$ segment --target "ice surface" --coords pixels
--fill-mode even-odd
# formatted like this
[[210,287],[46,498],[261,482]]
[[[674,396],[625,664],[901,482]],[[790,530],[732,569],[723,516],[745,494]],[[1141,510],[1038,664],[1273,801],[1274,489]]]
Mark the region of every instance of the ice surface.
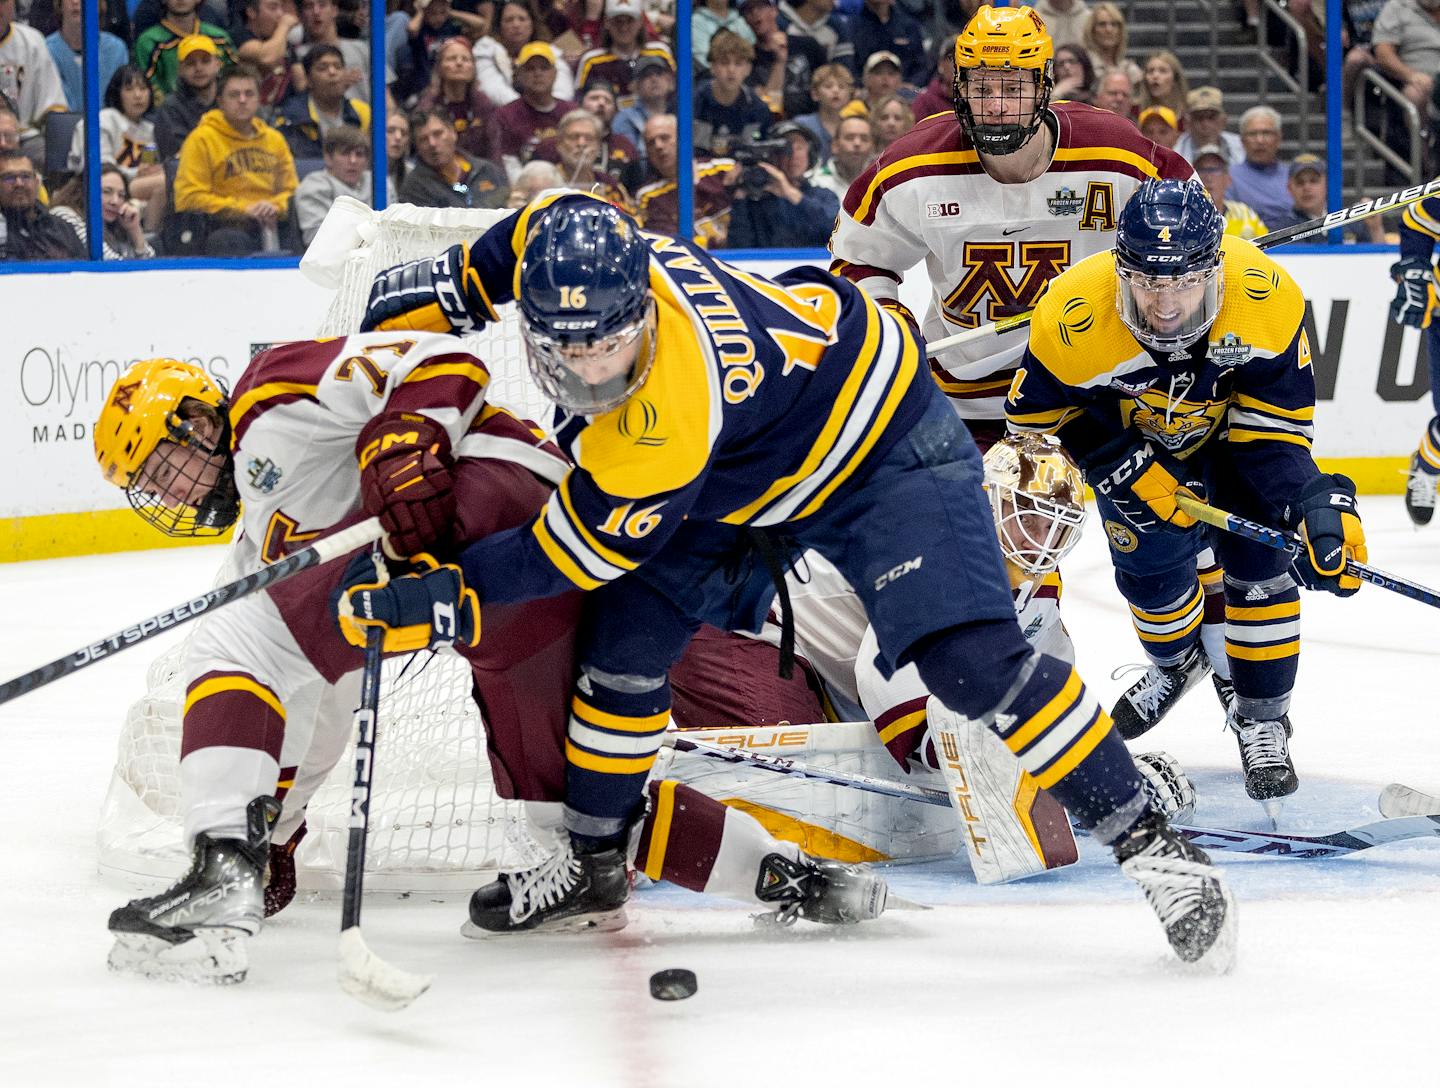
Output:
[[[463,898],[370,896],[363,916],[369,946],[403,968],[437,975],[434,988],[403,1014],[373,1013],[340,992],[334,980],[339,908],[334,898],[301,897],[252,944],[250,980],[228,990],[149,984],[108,975],[106,915],[132,893],[97,876],[93,835],[123,716],[159,647],[153,642],[0,708],[0,825],[7,830],[0,904],[0,1084],[361,1084],[634,1086],[935,1084],[1212,1085],[1375,1083],[1382,1075],[1440,1079],[1440,1056],[1430,1003],[1440,952],[1440,840],[1388,846],[1337,862],[1226,861],[1240,907],[1240,965],[1228,979],[1188,979],[1172,969],[1161,931],[1135,889],[1087,842],[1075,869],[1010,887],[977,889],[962,862],[892,869],[897,892],[936,907],[841,932],[801,924],[775,934],[754,929],[744,908],[659,886],[636,894],[628,930],[604,936],[473,942],[459,937]],[[1392,779],[1440,793],[1436,699],[1440,613],[1371,586],[1347,601],[1307,593],[1293,748],[1303,787],[1282,816],[1282,830],[1325,832],[1378,818],[1376,795]],[[212,548],[0,565],[0,679],[15,675],[208,587],[220,553]],[[1110,670],[1139,658],[1094,519],[1067,569],[1063,609],[1086,679],[1108,704],[1123,687]],[[1146,742],[1176,754],[1198,783],[1197,823],[1264,828],[1263,813],[1240,789],[1235,748],[1208,687],[1193,694]],[[1412,532],[1396,496],[1362,499],[1373,564],[1429,585],[1440,585],[1440,529]],[[664,1004],[648,997],[648,974],[675,965],[697,971],[700,992],[691,1000]]]

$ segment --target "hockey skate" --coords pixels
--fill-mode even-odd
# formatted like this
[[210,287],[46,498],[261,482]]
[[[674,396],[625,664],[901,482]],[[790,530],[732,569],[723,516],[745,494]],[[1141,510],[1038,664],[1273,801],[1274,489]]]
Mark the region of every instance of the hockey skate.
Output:
[[1435,510],[1437,483],[1440,483],[1440,475],[1428,471],[1418,452],[1412,454],[1407,475],[1407,485],[1405,495],[1405,509],[1413,524],[1419,527],[1430,524]]
[[264,909],[262,885],[271,824],[279,812],[279,803],[270,797],[259,797],[247,806],[247,838],[243,840],[214,838],[204,833],[196,835],[190,871],[171,887],[157,896],[135,900],[111,913],[108,925],[116,940],[107,960],[111,970],[155,979],[230,984],[243,981],[249,968],[245,942],[260,930]]
[[501,874],[497,880],[473,892],[469,905],[469,919],[462,927],[462,935],[478,939],[493,935],[519,932],[564,933],[619,930],[629,922],[623,908],[630,892],[624,852],[619,847],[591,854],[576,854],[568,835],[561,835],[556,840],[557,850],[543,862],[527,870]]
[[1279,815],[1282,799],[1298,790],[1298,779],[1287,748],[1291,727],[1287,714],[1275,720],[1257,720],[1240,715],[1232,706],[1226,725],[1237,735],[1247,795],[1262,804],[1273,823]]
[[888,886],[883,878],[867,867],[801,855],[795,862],[780,853],[770,853],[761,860],[756,888],[757,899],[777,905],[773,913],[757,916],[757,921],[770,925],[789,926],[799,917],[821,924],[851,924],[877,918],[887,907]]
[[1234,965],[1237,922],[1235,903],[1218,870],[1210,864],[1208,856],[1169,827],[1162,816],[1152,812],[1142,817],[1135,827],[1112,847],[1124,874],[1138,883],[1165,930],[1168,941],[1178,958],[1186,964],[1214,974],[1227,973]]
[[[1150,664],[1141,676],[1116,703],[1111,713],[1116,729],[1124,740],[1134,740],[1155,726],[1191,687],[1210,672],[1210,664],[1200,646],[1196,645],[1179,661],[1171,665]],[[1124,669],[1112,673],[1112,679],[1117,678]]]

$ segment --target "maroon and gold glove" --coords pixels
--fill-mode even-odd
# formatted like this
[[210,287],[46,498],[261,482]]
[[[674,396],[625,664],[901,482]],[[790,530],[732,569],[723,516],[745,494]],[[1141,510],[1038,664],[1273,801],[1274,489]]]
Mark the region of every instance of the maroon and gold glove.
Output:
[[426,417],[410,413],[397,413],[374,418],[362,429],[357,444],[362,503],[367,514],[378,517],[389,538],[389,548],[397,555],[406,557],[443,548],[449,541],[456,510],[449,441],[443,427]]

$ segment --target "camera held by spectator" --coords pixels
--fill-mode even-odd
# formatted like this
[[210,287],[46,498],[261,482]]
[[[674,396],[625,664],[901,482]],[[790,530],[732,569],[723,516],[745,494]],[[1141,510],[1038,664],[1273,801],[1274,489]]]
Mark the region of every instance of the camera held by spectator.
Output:
[[740,179],[737,185],[737,197],[759,198],[765,195],[774,180],[773,171],[783,171],[790,154],[790,141],[783,137],[747,142],[735,147],[730,156],[740,168]]

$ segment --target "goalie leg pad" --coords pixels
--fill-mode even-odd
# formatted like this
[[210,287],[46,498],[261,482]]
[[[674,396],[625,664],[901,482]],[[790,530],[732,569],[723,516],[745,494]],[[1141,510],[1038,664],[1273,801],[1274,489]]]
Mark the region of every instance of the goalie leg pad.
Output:
[[1064,809],[1038,785],[993,730],[979,722],[961,717],[931,696],[927,708],[930,729],[977,883],[990,884],[1012,881],[1071,864],[1079,858],[1075,838]]

